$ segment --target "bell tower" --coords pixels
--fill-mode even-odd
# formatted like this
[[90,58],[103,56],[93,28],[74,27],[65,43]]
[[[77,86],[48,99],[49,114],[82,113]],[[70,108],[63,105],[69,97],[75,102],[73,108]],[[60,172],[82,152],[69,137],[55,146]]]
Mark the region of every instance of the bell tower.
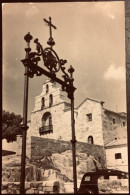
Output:
[[[46,80],[43,84],[42,86],[42,90],[41,94],[35,97],[35,105],[34,109],[31,113],[31,121],[30,128],[28,132],[30,132],[30,135],[46,137],[54,139],[58,139],[59,137],[63,137],[62,135],[64,132],[61,127],[64,126],[65,126],[65,117],[69,118],[68,117],[66,110],[68,110],[70,107],[70,101],[67,96],[66,92],[62,91],[61,86],[60,86],[55,82],[51,82],[50,80]],[[69,122],[66,124],[70,127],[67,127],[68,131],[71,132],[70,129],[69,131],[71,125],[69,120]],[[65,136],[64,137],[66,139]]]
[[50,82],[50,80],[46,80],[44,84],[43,82],[42,89],[42,90],[41,94],[35,97],[35,106],[33,112],[39,111],[42,110],[49,108],[50,108],[64,102],[68,103],[70,102],[68,98],[67,97],[66,92],[62,91],[61,86],[57,86],[59,85],[55,82]]

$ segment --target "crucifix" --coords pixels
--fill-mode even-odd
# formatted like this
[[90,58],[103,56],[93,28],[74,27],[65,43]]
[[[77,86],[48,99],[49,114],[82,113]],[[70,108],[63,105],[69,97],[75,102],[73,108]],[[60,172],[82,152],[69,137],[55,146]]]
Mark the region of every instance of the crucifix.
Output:
[[57,29],[56,26],[54,26],[51,22],[51,17],[49,17],[49,21],[48,21],[45,19],[43,19],[48,25],[50,28],[50,37],[48,42],[47,43],[52,47],[54,44],[55,46],[55,43],[52,36],[52,27],[55,29]]

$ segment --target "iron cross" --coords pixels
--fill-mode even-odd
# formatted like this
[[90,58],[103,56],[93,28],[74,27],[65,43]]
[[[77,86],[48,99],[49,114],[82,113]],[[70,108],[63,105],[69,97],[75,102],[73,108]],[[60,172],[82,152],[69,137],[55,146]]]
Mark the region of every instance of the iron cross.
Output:
[[51,22],[51,17],[49,17],[49,21],[48,21],[45,19],[43,19],[48,25],[50,28],[50,37],[52,37],[52,27],[55,29],[57,29],[56,26],[54,26]]

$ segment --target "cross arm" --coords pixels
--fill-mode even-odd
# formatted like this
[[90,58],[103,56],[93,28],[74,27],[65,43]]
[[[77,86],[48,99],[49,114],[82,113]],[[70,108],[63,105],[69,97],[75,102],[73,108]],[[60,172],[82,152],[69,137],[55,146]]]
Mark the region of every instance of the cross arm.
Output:
[[56,26],[54,26],[51,22],[46,20],[47,19],[43,19],[48,25],[54,27],[52,28],[57,29]]

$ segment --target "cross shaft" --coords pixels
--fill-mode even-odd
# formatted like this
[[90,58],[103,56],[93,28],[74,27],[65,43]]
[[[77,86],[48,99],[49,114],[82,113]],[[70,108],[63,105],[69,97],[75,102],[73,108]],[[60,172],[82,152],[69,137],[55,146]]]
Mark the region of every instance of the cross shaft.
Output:
[[51,17],[49,17],[49,21],[48,21],[45,19],[43,19],[48,25],[50,28],[50,37],[52,37],[52,27],[55,29],[57,29],[56,26],[54,26],[51,22]]

